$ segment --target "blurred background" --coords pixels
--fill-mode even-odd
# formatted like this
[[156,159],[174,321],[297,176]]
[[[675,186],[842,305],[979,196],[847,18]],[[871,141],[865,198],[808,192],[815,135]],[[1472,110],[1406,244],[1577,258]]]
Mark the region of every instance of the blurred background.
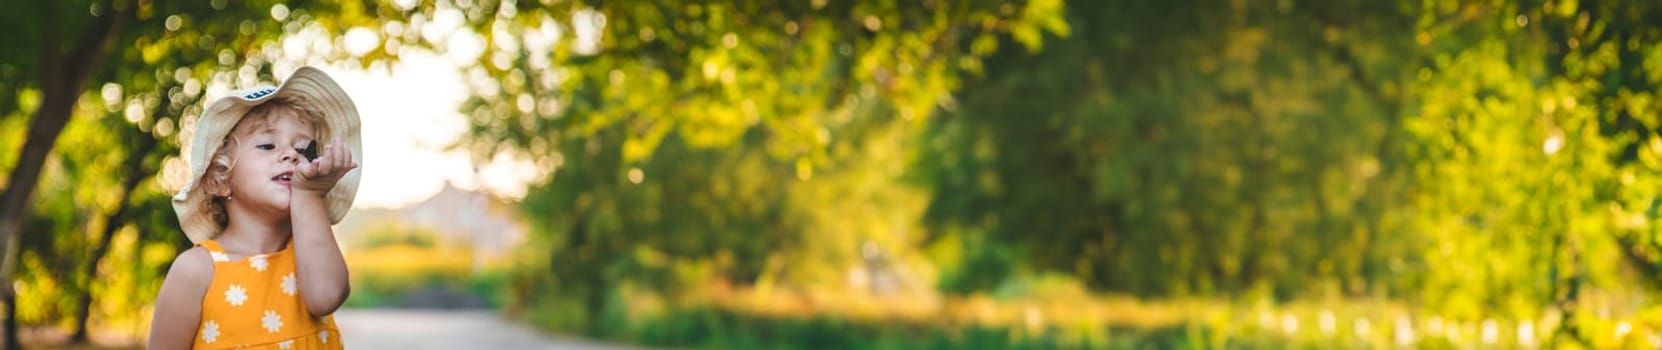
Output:
[[188,247],[167,198],[185,179],[179,144],[205,103],[236,89],[279,82],[300,65],[322,66],[349,91],[364,116],[365,169],[354,212],[335,228],[354,279],[349,307],[337,315],[349,346],[364,348],[644,347],[649,348],[1662,348],[1662,243],[1662,4],[1654,1],[1502,0],[1284,0],[776,1],[370,0],[336,1],[0,0],[0,230],[4,336],[9,348],[126,348],[143,344],[156,292],[174,255]]

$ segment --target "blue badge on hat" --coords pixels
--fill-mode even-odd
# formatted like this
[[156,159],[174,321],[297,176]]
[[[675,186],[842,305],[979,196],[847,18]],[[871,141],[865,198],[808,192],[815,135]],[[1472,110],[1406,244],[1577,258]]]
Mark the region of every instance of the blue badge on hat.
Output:
[[276,91],[276,88],[266,87],[267,88],[262,88],[249,93],[243,96],[246,99],[257,99],[271,94]]

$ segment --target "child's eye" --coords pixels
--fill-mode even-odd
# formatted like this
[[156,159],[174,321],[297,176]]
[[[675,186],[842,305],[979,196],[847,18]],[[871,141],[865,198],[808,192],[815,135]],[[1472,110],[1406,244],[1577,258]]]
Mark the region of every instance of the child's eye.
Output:
[[275,149],[275,146],[271,144],[260,144],[255,147],[262,150],[271,150]]

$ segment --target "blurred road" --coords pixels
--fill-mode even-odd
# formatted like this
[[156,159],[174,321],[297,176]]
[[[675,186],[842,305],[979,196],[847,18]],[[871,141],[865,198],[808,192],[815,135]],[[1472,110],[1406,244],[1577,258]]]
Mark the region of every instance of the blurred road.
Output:
[[407,350],[442,349],[634,349],[634,347],[608,344],[581,339],[541,334],[526,326],[508,321],[488,310],[392,309],[344,309],[334,314],[347,349],[386,349]]

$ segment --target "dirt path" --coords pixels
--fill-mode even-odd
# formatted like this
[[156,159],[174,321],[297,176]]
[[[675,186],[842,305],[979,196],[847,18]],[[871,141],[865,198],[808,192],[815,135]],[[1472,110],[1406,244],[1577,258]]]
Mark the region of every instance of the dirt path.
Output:
[[508,321],[487,310],[364,309],[346,309],[334,314],[347,349],[384,349],[407,350],[438,349],[637,349],[634,347],[609,344],[586,340],[541,334],[526,326]]

